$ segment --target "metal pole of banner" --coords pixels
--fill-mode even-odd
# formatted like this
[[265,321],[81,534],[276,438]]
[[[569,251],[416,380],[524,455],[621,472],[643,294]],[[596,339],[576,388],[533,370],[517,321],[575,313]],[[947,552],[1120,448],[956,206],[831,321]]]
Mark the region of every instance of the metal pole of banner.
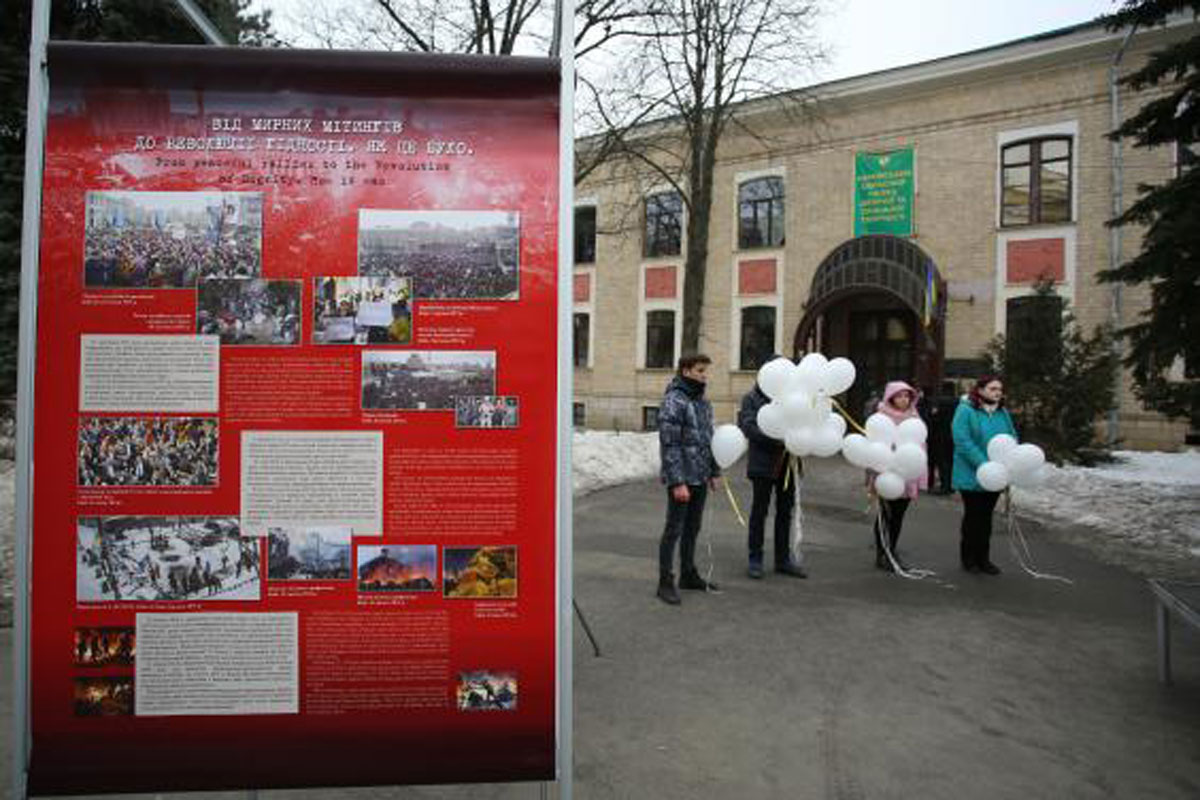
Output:
[[175,0],[176,4],[192,25],[210,44],[218,46],[228,46],[228,43],[216,27],[207,17],[201,9],[191,0]]
[[25,798],[30,744],[29,699],[29,673],[31,549],[31,511],[33,468],[33,426],[39,236],[48,79],[46,58],[50,21],[50,0],[34,0],[31,9],[31,22],[27,102],[21,258],[18,372],[18,393],[16,411],[16,498],[13,673],[13,760],[12,797]]
[[573,793],[573,553],[573,504],[571,470],[573,419],[572,307],[574,172],[573,112],[574,106],[574,0],[556,0],[554,32],[550,56],[558,59],[560,66],[558,265],[559,269],[558,298],[558,465],[557,476],[558,534],[557,679],[558,717],[556,772],[561,800],[571,800]]

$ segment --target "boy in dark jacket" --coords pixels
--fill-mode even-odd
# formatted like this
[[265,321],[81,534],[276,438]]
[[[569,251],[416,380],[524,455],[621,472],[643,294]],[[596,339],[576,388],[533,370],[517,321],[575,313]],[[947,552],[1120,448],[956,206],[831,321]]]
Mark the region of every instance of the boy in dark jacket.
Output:
[[695,545],[700,529],[708,485],[714,483],[719,470],[711,451],[713,417],[711,405],[704,395],[711,359],[701,354],[681,356],[677,373],[666,390],[658,415],[662,481],[667,486],[668,502],[666,522],[659,546],[660,577],[657,594],[662,601],[672,605],[680,604],[672,571],[675,547],[679,542],[680,560],[679,589],[716,590],[718,586],[701,578],[694,564]]
[[774,528],[774,555],[776,572],[793,577],[806,578],[807,572],[792,560],[790,553],[790,530],[794,500],[794,489],[786,479],[787,453],[782,442],[763,433],[757,423],[758,411],[771,401],[757,384],[743,397],[738,416],[738,426],[748,439],[747,475],[753,485],[753,497],[749,523],[748,547],[749,551],[748,573],[751,578],[759,579],[763,578],[764,528],[773,492],[776,500]]

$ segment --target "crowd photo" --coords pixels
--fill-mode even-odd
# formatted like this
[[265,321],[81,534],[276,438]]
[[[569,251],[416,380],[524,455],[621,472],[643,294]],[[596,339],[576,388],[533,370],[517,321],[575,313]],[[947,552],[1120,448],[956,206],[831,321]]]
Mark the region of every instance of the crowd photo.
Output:
[[80,602],[141,601],[260,600],[259,542],[256,538],[240,536],[239,517],[196,517],[120,516],[96,518],[80,518],[77,523],[76,599]]
[[314,294],[315,302],[312,341],[317,344],[408,344],[412,338],[411,279],[377,276],[373,277],[323,277],[315,279]]
[[125,417],[94,417],[82,419],[78,430],[78,486],[212,486],[217,484],[219,428],[216,418],[163,417],[159,418]]
[[85,204],[84,281],[87,288],[191,288],[207,278],[249,278],[261,274],[262,196],[255,192],[163,192],[95,191],[87,193]]
[[205,335],[218,335],[222,345],[295,345],[299,343],[300,331],[301,282],[293,280],[264,280],[215,279],[203,281],[197,288],[197,333]]
[[495,390],[495,351],[365,351],[362,362],[362,406],[364,410],[455,410],[457,397],[468,395],[493,395]]
[[413,290],[417,299],[480,299],[515,300],[519,296],[520,214],[509,211],[413,211],[362,209],[359,213],[358,273],[365,276],[403,276],[413,279]]
[[134,714],[135,695],[133,677],[90,677],[74,679],[74,716],[130,716]]
[[350,558],[352,528],[346,527],[311,527],[281,528],[272,527],[268,529],[268,579],[283,581],[322,580],[347,580],[351,579]]
[[455,402],[455,427],[474,428],[515,428],[518,424],[519,401],[515,396],[458,396]]
[[74,635],[74,665],[81,667],[133,666],[136,654],[136,632],[134,627],[112,628],[76,628]]
[[477,711],[512,710],[517,707],[518,681],[516,674],[510,673],[473,672],[460,674],[456,689],[457,706],[460,711]]

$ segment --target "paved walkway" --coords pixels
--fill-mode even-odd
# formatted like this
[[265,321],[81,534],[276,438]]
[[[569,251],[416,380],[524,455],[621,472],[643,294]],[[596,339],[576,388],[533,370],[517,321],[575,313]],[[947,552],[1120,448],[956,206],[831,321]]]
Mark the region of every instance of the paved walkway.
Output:
[[[1025,577],[1013,563],[1002,535],[993,542],[993,558],[1006,572],[996,579],[957,570],[958,500],[924,496],[910,511],[900,549],[910,563],[938,571],[935,580],[907,581],[875,570],[857,472],[832,463],[810,470],[804,497],[809,580],[744,577],[744,537],[722,493],[712,496],[700,552],[706,562],[708,542],[721,594],[685,593],[683,607],[669,607],[654,599],[656,546],[664,508],[664,492],[650,481],[601,492],[576,501],[576,597],[600,641],[604,657],[594,659],[580,627],[575,626],[576,798],[859,800],[887,799],[956,800],[1100,798],[1190,800],[1200,796],[1200,638],[1187,631],[1176,637],[1175,686],[1163,689],[1156,680],[1153,605],[1144,580],[1035,529],[1029,530],[1038,567],[1073,578],[1072,586]],[[262,793],[264,798],[538,798],[537,785]],[[2,774],[7,789],[8,718],[4,719]],[[0,630],[0,658],[10,659],[11,632]],[[748,505],[749,485],[735,478],[737,496]],[[7,684],[0,698],[5,715],[11,707]]]

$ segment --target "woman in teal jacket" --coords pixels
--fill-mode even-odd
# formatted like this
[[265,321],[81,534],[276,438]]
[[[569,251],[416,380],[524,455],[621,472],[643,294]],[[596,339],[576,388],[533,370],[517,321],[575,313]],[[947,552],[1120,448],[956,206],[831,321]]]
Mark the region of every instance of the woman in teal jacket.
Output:
[[997,376],[987,375],[978,379],[969,394],[961,400],[953,418],[952,429],[954,448],[952,485],[963,497],[964,514],[961,526],[960,558],[965,571],[997,575],[1001,570],[990,561],[989,554],[993,511],[1001,493],[984,490],[976,478],[976,469],[988,460],[987,445],[993,436],[1004,433],[1017,437],[1010,414],[1003,406],[1003,383]]

